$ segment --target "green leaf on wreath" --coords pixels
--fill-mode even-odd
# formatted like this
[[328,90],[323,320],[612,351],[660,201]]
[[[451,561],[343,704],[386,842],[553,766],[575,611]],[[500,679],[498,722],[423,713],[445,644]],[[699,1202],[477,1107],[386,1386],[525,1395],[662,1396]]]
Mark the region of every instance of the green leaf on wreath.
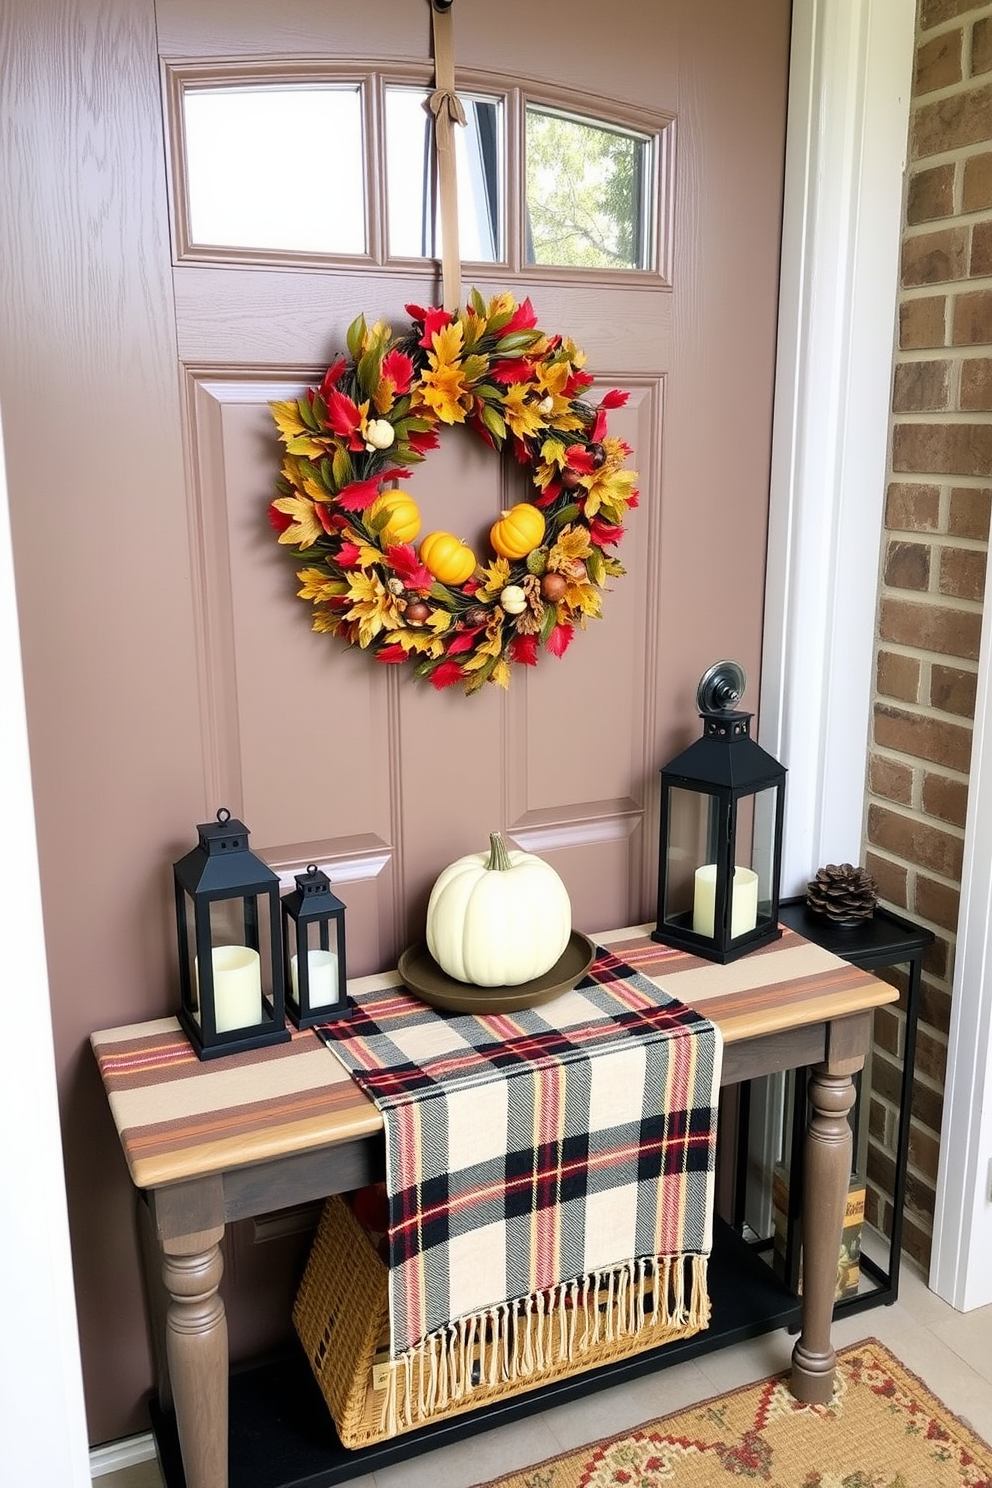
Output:
[[353,473],[353,463],[349,453],[342,445],[336,445],[333,452],[332,463],[334,485],[338,491],[351,481]]
[[605,561],[601,550],[594,547],[586,560],[587,571],[592,582],[601,587],[606,577]]
[[490,403],[483,403],[480,416],[484,425],[498,443],[502,443],[506,439],[507,429],[505,421]]
[[466,681],[464,690],[466,694],[471,694],[477,691],[489,678],[500,659],[498,655],[487,659],[483,666],[471,674],[470,679]]
[[286,449],[291,454],[316,458],[322,454],[324,447],[308,434],[303,434],[286,441]]
[[320,427],[308,399],[301,396],[297,401],[297,406],[302,420],[307,427],[314,432],[318,432]]
[[542,644],[546,644],[557,623],[557,607],[553,604],[546,604],[542,618],[540,632],[540,640]]
[[498,341],[495,349],[502,356],[520,355],[533,345],[538,336],[534,330],[521,330],[509,333]]
[[486,311],[486,303],[478,289],[473,287],[470,292],[469,299],[470,305],[475,311],[477,316],[484,318]]
[[352,361],[357,362],[361,354],[362,347],[367,333],[367,327],[364,314],[360,314],[349,326],[346,337],[347,348]]
[[360,387],[363,393],[370,396],[378,386],[381,379],[381,373],[383,354],[382,344],[370,346],[367,352],[360,359],[356,369]]

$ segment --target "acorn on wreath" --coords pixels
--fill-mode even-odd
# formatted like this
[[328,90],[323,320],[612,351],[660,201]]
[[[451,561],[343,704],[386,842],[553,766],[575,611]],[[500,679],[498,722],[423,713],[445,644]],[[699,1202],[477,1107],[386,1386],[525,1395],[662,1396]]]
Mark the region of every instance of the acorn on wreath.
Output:
[[878,897],[877,885],[865,869],[847,863],[827,865],[817,870],[815,878],[807,884],[806,906],[809,911],[837,925],[854,925],[871,918],[875,910]]

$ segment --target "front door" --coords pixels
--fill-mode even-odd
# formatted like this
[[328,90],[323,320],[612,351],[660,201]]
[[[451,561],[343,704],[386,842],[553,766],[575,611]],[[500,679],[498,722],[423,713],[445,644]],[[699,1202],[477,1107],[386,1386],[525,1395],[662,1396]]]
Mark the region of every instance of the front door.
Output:
[[[95,1441],[136,1429],[147,1372],[134,1246],[107,1234],[126,1235],[128,1188],[92,1086],[77,1080],[78,1052],[90,1029],[170,1012],[175,1004],[167,866],[189,846],[193,826],[225,806],[249,824],[252,846],[284,875],[325,865],[347,907],[349,971],[379,969],[421,936],[430,883],[452,857],[485,848],[493,828],[552,862],[568,885],[575,927],[588,931],[654,918],[658,767],[696,734],[695,684],[724,655],[741,661],[758,696],[789,27],[787,0],[762,4],[565,0],[499,10],[459,0],[452,7],[456,85],[470,95],[501,100],[505,215],[491,255],[474,243],[462,253],[464,289],[531,299],[541,329],[572,338],[586,354],[594,401],[614,387],[630,394],[609,425],[631,447],[641,495],[616,554],[626,569],[564,656],[513,668],[509,689],[439,690],[311,628],[294,573],[266,520],[281,453],[268,405],[319,381],[357,315],[405,326],[408,305],[440,302],[438,263],[399,237],[422,200],[397,207],[401,177],[383,180],[389,117],[383,102],[368,111],[357,175],[348,175],[334,135],[288,133],[258,140],[257,195],[274,172],[286,219],[355,216],[361,236],[328,251],[198,240],[186,216],[190,190],[179,131],[183,88],[272,88],[351,77],[358,88],[423,87],[431,72],[430,7],[414,0],[381,0],[372,8],[315,0],[79,0],[62,33],[31,17],[10,22],[9,56],[27,59],[18,106],[36,119],[37,159],[24,171],[21,134],[9,135],[7,181],[23,181],[6,290],[13,336],[0,354],[52,985],[91,1432]],[[653,143],[636,266],[542,262],[523,221],[528,111],[589,120]],[[525,494],[518,469],[465,429],[452,428],[408,482],[426,523],[481,543],[500,510]],[[261,1345],[284,1320],[293,1260],[275,1223],[237,1241],[228,1286],[235,1353]],[[45,464],[49,503],[39,504],[39,456],[58,414],[58,462]],[[66,861],[66,840],[86,846],[87,873]],[[95,1170],[103,1198],[100,1224],[91,1214]],[[59,516],[55,536],[39,526],[44,510]]]

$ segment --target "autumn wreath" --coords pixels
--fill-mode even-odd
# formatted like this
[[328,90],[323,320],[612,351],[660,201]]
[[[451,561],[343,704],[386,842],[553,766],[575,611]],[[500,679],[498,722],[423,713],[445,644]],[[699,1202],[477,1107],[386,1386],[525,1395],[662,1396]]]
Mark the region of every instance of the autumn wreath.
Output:
[[[296,399],[271,404],[285,454],[270,517],[280,541],[302,560],[299,596],[314,605],[313,628],[369,650],[383,663],[409,662],[438,689],[459,683],[470,693],[488,681],[507,688],[512,664],[536,665],[540,646],[560,657],[588,618],[600,616],[604,583],[626,571],[606,550],[620,543],[626,511],[637,504],[636,472],[623,467],[631,447],[607,433],[607,411],[626,402],[627,393],[609,391],[595,408],[581,397],[594,380],[583,369],[585,357],[571,339],[539,330],[529,298],[519,304],[506,292],[488,301],[474,291],[461,311],[407,306],[413,325],[399,337],[382,321],[369,328],[361,315],[347,331],[347,351],[328,368],[320,384]],[[431,532],[415,546],[422,519],[414,498],[394,485],[437,444],[440,425],[468,424],[497,452],[508,443],[534,483],[533,499],[513,505],[490,529],[492,552],[480,564],[471,548],[452,533]]]

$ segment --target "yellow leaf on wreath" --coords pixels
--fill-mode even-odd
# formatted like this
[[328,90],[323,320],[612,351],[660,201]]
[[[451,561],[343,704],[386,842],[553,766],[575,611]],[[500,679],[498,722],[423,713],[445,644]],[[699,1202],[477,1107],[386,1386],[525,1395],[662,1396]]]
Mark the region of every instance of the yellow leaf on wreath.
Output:
[[505,659],[501,658],[496,663],[490,675],[490,680],[503,689],[507,690],[509,686],[511,671],[509,664]]
[[306,548],[312,545],[323,533],[324,529],[317,518],[312,502],[301,496],[285,496],[276,498],[272,504],[275,509],[292,519],[292,524],[279,534],[277,539],[279,543]]
[[517,438],[523,439],[536,434],[544,427],[544,420],[533,397],[533,391],[530,384],[516,383],[508,387],[504,397],[502,411],[505,421]]
[[564,528],[552,548],[549,557],[549,566],[556,569],[564,559],[585,559],[591,551],[591,542],[587,528],[569,526]]
[[510,575],[510,564],[505,558],[497,557],[493,562],[482,569],[483,579],[481,590],[489,597],[495,596],[507,585]]
[[316,602],[325,602],[331,598],[348,592],[345,581],[331,578],[325,570],[309,567],[298,571],[296,575],[302,586],[298,593],[298,597]]
[[442,608],[431,608],[426,624],[435,634],[442,634],[451,628],[454,618],[451,612]]
[[290,401],[276,401],[269,404],[272,414],[283,440],[287,441],[305,432],[306,426],[301,419],[298,407],[294,399]]

